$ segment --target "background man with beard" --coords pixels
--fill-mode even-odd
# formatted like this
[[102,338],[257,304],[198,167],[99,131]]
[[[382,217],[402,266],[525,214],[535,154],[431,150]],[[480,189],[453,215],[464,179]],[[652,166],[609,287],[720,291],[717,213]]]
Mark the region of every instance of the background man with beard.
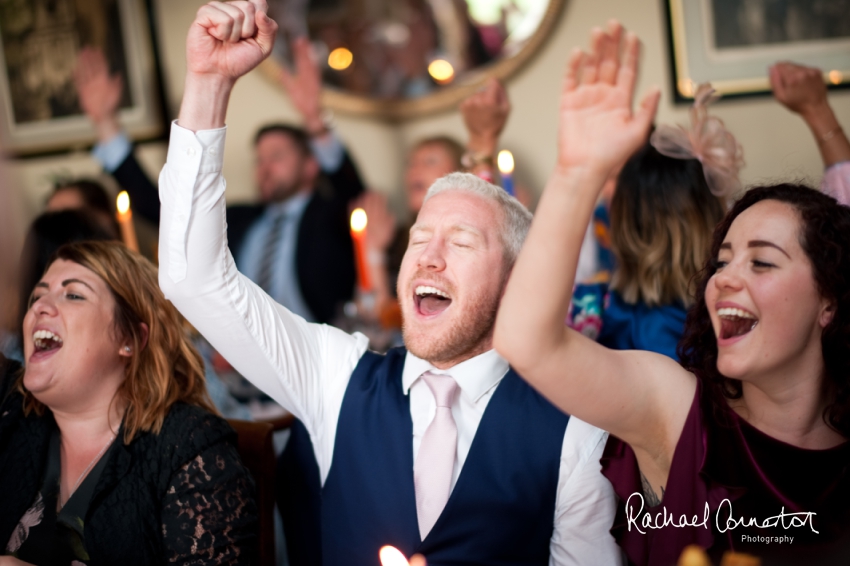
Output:
[[[320,70],[312,59],[309,41],[302,37],[293,43],[295,74],[282,73],[281,81],[304,122],[303,128],[285,124],[270,124],[260,128],[255,137],[255,179],[260,203],[251,205],[235,205],[227,208],[228,243],[240,270],[278,301],[292,311],[310,321],[329,322],[336,314],[340,304],[352,297],[355,280],[353,250],[348,227],[348,204],[365,190],[357,170],[335,133],[328,128],[323,117]],[[81,53],[75,73],[75,82],[81,105],[95,127],[99,141],[92,154],[130,195],[135,213],[157,225],[160,219],[160,201],[156,188],[135,158],[131,143],[121,130],[117,113],[123,87],[119,77],[110,75],[104,54],[87,48]]]
[[531,220],[530,212],[500,189],[468,174],[451,174],[432,186],[414,225],[399,276],[398,295],[403,309],[405,346],[384,356],[368,352],[366,337],[305,321],[274,301],[238,272],[226,248],[221,157],[225,134],[224,121],[230,92],[237,79],[258,64],[271,50],[277,25],[265,15],[265,0],[223,4],[215,2],[201,8],[187,38],[188,72],[180,115],[172,130],[167,163],[159,179],[163,214],[160,247],[160,283],[166,296],[236,369],[302,421],[311,438],[321,483],[322,558],[325,564],[376,564],[380,546],[391,543],[406,554],[423,553],[431,564],[619,564],[620,556],[609,533],[614,511],[613,492],[598,470],[606,433],[561,413],[524,383],[492,348],[493,325],[504,286]]

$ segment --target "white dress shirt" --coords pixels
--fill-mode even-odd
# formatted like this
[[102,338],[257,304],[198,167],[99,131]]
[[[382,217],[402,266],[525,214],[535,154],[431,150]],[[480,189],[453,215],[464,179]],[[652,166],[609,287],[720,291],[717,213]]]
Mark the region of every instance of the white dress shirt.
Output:
[[[161,286],[165,294],[185,316],[238,371],[303,422],[312,440],[323,485],[329,473],[342,401],[352,373],[369,344],[361,333],[350,335],[334,327],[310,323],[281,306],[237,270],[226,244],[224,181],[221,172],[225,128],[194,133],[173,124],[167,161],[159,178],[162,213],[159,254]],[[607,437],[606,433],[571,416],[564,438],[550,552],[552,565],[620,565],[622,557],[609,531],[614,519],[615,497],[610,483],[601,475],[599,462]],[[480,420],[495,389],[508,370],[508,363],[492,350],[443,371],[408,352],[402,376],[404,392],[410,394],[414,459],[425,431],[436,411],[436,403],[421,374],[428,370],[453,375],[462,390],[451,408],[458,430],[457,458],[452,481],[453,488],[465,461]]]

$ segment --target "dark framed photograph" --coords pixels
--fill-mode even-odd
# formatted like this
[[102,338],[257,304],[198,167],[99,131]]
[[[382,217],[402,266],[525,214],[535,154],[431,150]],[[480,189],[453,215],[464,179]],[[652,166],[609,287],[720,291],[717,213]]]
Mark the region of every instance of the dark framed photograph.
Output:
[[73,82],[73,73],[79,52],[87,46],[104,51],[112,73],[122,76],[124,91],[119,116],[122,125],[134,140],[154,139],[164,134],[164,123],[161,104],[160,74],[156,61],[149,6],[144,0],[0,0],[0,108],[5,150],[14,155],[38,154],[86,147],[95,141],[95,132],[80,108]]
[[786,60],[823,69],[825,79],[832,88],[850,86],[850,0],[665,0],[673,71],[673,88],[676,102],[691,102],[698,84],[708,82],[725,97],[770,93],[768,67],[777,61]]

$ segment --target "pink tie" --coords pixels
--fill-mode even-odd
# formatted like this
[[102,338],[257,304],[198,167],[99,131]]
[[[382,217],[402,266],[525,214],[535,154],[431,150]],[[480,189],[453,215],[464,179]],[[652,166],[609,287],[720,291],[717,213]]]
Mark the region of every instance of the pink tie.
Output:
[[451,405],[458,385],[452,376],[425,372],[422,377],[430,388],[436,401],[436,414],[424,434],[414,466],[414,483],[418,517],[421,539],[424,540],[436,522],[447,502],[449,497],[457,443],[457,428],[451,412]]

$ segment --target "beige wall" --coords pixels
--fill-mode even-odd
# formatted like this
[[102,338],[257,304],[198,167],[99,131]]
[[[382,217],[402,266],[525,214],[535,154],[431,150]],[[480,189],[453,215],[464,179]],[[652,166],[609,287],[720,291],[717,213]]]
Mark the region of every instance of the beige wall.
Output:
[[[586,44],[589,29],[615,16],[640,36],[644,42],[643,69],[639,84],[641,93],[654,84],[662,87],[664,94],[658,117],[659,122],[687,122],[686,108],[672,106],[669,94],[669,68],[662,0],[569,0],[550,39],[532,62],[506,83],[515,109],[503,137],[503,145],[515,153],[518,177],[539,193],[555,160],[556,113],[558,93],[566,57],[573,46]],[[802,178],[816,184],[822,169],[815,144],[801,120],[782,109],[769,97],[719,103],[712,111],[723,119],[743,145],[747,164],[742,176],[746,184],[782,177]],[[356,159],[370,187],[398,195],[405,148],[422,136],[445,132],[463,138],[463,125],[456,111],[416,120],[396,127],[358,118],[337,115],[337,128]],[[225,167],[230,200],[250,200],[253,196],[251,138],[258,125],[271,120],[294,120],[297,116],[280,89],[255,71],[237,84],[230,106]],[[168,97],[174,111],[178,108],[185,69],[183,46],[186,31],[200,2],[196,0],[156,0],[164,73]],[[97,174],[97,166],[83,153],[11,163],[12,180],[24,189],[24,216],[36,214],[54,175]],[[148,144],[141,149],[142,161],[156,175],[165,158],[165,144]],[[830,98],[840,120],[850,128],[850,91],[831,93]]]

